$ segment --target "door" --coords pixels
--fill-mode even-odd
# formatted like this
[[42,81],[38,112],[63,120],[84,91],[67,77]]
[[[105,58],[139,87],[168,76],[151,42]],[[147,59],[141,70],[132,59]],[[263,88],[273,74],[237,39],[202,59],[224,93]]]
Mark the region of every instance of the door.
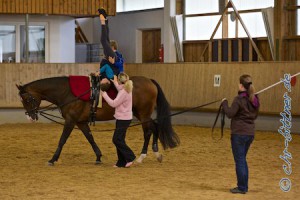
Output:
[[148,63],[159,62],[159,49],[161,46],[161,29],[153,29],[149,30],[143,30],[142,33],[142,62],[144,63]]

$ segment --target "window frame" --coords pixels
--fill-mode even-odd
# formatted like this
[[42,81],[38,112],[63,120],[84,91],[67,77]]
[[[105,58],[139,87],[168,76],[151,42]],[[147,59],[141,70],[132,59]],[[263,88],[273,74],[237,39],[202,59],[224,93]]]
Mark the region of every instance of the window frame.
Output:
[[[21,59],[20,42],[20,36],[21,38],[20,31],[20,27],[21,25],[25,25],[25,22],[0,22],[0,25],[11,26],[15,26],[16,34],[16,39],[15,43],[16,47],[15,46],[16,52],[16,56],[15,54],[16,59],[15,63],[20,63]],[[50,59],[49,52],[50,54],[49,43],[49,26],[48,22],[29,22],[29,26],[44,26],[45,28],[45,63],[49,63],[49,57]]]
[[17,63],[17,43],[16,45],[17,39],[17,26],[13,24],[9,23],[9,24],[0,23],[0,26],[11,26],[15,27],[15,63]]
[[[218,12],[207,13],[195,14],[187,14],[185,13],[186,9],[184,6],[183,10],[184,14],[183,12],[183,39],[184,37],[183,41],[185,42],[190,41],[208,41],[203,39],[193,40],[186,40],[186,18],[192,17],[196,17],[207,16],[221,15],[222,18],[222,11]],[[238,10],[239,15],[240,14],[249,13],[262,12],[262,8],[257,8],[259,9],[252,9],[242,10]],[[235,11],[233,10],[232,11],[228,11],[225,13],[227,16],[231,16],[229,15]],[[260,37],[258,38],[263,38],[268,37],[266,36],[264,37]],[[236,38],[243,38],[238,36],[237,36]],[[221,28],[223,28],[223,22]],[[227,33],[228,31],[228,26],[227,28]],[[184,0],[184,2],[187,1],[185,0]],[[227,5],[226,3],[225,7]],[[184,4],[185,7],[185,3]],[[230,20],[229,18],[228,20]]]
[[[163,9],[164,7],[164,5],[161,7],[145,8],[143,9],[131,10],[124,10],[124,9],[121,11],[118,11],[118,5],[116,7],[116,12],[119,13],[128,13],[135,12],[148,11],[152,10]],[[122,3],[123,7],[122,5],[123,9],[124,7],[125,3],[126,5],[125,1],[127,0],[120,0],[123,1]],[[118,3],[118,1],[119,0],[116,0],[117,5]],[[162,0],[163,2],[165,1],[163,0]]]

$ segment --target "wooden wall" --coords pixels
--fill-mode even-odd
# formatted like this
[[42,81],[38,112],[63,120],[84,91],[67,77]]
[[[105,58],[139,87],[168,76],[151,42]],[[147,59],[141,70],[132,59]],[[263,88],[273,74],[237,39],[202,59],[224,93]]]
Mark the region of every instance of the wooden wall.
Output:
[[183,49],[184,61],[187,62],[202,62],[200,61],[208,62],[208,51],[207,49],[203,57],[201,57],[202,54],[204,50],[205,46],[208,42],[209,41],[185,41],[183,45]]
[[[228,43],[227,54],[230,62],[232,59],[232,51],[238,51],[239,57],[238,61],[243,61],[243,54],[248,52],[249,61],[255,61],[255,57],[254,54],[256,54],[248,38],[242,38],[238,39],[223,39],[213,40],[213,42],[221,42],[218,46],[219,62],[225,61],[222,58],[222,51],[224,54],[224,49],[222,46],[223,41]],[[183,43],[184,62],[209,62],[213,61],[213,54],[215,53],[212,48],[211,44],[206,50],[202,57],[201,56],[205,47],[209,41],[187,41]],[[273,61],[269,45],[267,38],[255,38],[255,42],[263,57],[265,61]],[[238,40],[238,46],[234,46],[232,43],[233,40]],[[251,48],[247,51],[244,50],[244,46],[247,42],[247,48]]]
[[299,61],[300,59],[300,36],[297,36],[293,37],[287,37],[284,39],[283,46],[284,51],[283,56],[284,60],[290,61],[295,60]]
[[102,7],[106,9],[109,15],[116,15],[116,0],[0,0],[0,14],[51,14],[58,15],[83,16],[96,16],[98,8]]
[[97,70],[99,66],[98,64],[31,64],[17,64],[10,63],[6,64],[0,64],[0,107],[20,107],[21,103],[17,94],[18,92],[15,84],[25,84],[34,80],[43,78],[59,76],[79,75],[87,75]]
[[[157,80],[161,85],[172,107],[177,108],[188,108],[210,102],[214,100],[221,99],[225,97],[231,102],[237,93],[239,76],[243,74],[250,74],[253,78],[254,85],[258,91],[280,80],[285,73],[295,74],[300,72],[300,62],[260,62],[250,63],[233,62],[229,63],[195,63],[173,64],[133,64],[127,65],[126,70],[130,75],[143,75]],[[278,114],[283,110],[283,100],[282,96],[286,90],[282,84],[281,84],[265,92],[260,95],[261,103],[261,113]],[[299,82],[300,76],[299,75],[296,86],[292,88],[292,92],[290,95],[293,100],[292,110],[293,114],[300,115],[300,108],[299,104],[300,96],[300,86]],[[221,75],[221,87],[213,87],[213,81],[215,73]],[[216,104],[205,108],[215,110],[218,108],[218,104]]]
[[[249,74],[253,76],[253,83],[258,91],[280,80],[285,73],[295,74],[300,71],[300,62],[260,62],[250,63],[232,62],[230,63],[206,63],[162,64],[126,64],[126,72],[130,75],[142,75],[157,80],[173,108],[190,108],[196,106],[226,97],[231,102],[237,93],[238,87],[238,79],[241,74]],[[21,107],[15,84],[21,82],[24,84],[42,78],[55,76],[82,75],[87,75],[91,72],[97,70],[99,64],[0,64],[0,108],[17,107]],[[274,114],[278,115],[283,109],[283,95],[286,90],[282,84],[281,84],[265,92],[260,95],[261,103],[261,113]],[[299,104],[300,96],[300,75],[297,82],[290,95],[292,99],[292,111],[294,115],[300,115],[300,108]],[[213,87],[213,81],[215,73],[221,75],[221,87]],[[216,110],[218,107],[218,103],[204,108],[210,110]]]

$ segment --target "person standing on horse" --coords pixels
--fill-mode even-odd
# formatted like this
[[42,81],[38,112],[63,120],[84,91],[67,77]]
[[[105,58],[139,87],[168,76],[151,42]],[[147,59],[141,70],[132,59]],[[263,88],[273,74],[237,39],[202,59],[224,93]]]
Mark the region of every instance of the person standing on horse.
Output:
[[101,86],[103,90],[107,90],[110,86],[110,81],[108,80],[113,79],[113,75],[118,75],[119,73],[124,71],[124,66],[123,68],[124,60],[122,55],[118,50],[116,41],[110,41],[109,38],[109,29],[108,24],[107,15],[106,11],[102,8],[98,9],[100,21],[101,23],[101,38],[100,40],[103,47],[105,58],[102,59],[100,65],[100,72],[97,72],[96,75],[100,75],[101,82]]
[[225,113],[227,117],[231,119],[231,141],[232,151],[234,158],[236,170],[237,180],[237,187],[230,189],[230,192],[235,193],[246,194],[248,191],[248,175],[249,175],[247,162],[246,160],[246,156],[250,146],[254,139],[255,129],[255,124],[254,122],[258,115],[259,105],[259,100],[257,96],[254,92],[254,88],[252,84],[252,80],[251,76],[247,75],[241,75],[240,80],[238,96],[235,97],[230,108],[228,105],[228,101],[225,99],[222,100],[222,105]]
[[125,167],[127,168],[131,166],[136,157],[132,150],[130,148],[125,142],[126,132],[132,120],[132,97],[133,83],[130,79],[129,81],[129,77],[126,73],[122,72],[118,75],[118,79],[115,75],[113,81],[113,82],[118,91],[117,97],[113,100],[109,97],[105,91],[102,92],[102,96],[111,107],[115,108],[115,112],[114,116],[116,119],[116,128],[114,132],[113,138],[112,140],[116,147],[118,159],[117,164],[116,162],[115,167]]

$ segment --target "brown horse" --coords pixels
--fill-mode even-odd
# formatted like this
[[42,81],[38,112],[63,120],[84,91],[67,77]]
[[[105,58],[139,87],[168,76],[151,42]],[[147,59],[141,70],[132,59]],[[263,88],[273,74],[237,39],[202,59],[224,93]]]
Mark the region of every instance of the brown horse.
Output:
[[[90,111],[90,102],[80,100],[72,94],[69,84],[69,77],[54,77],[34,81],[25,85],[17,85],[21,99],[27,115],[30,119],[36,121],[38,118],[39,107],[43,99],[54,104],[59,108],[65,121],[63,131],[59,141],[57,149],[53,156],[48,162],[49,165],[54,165],[54,162],[58,160],[63,147],[75,126],[77,126],[83,133],[91,145],[96,155],[96,164],[101,163],[101,152],[94,140],[88,122]],[[141,162],[146,157],[148,146],[152,132],[153,134],[153,141],[152,148],[158,159],[161,163],[162,157],[158,152],[158,146],[157,141],[159,139],[164,149],[176,147],[179,143],[179,139],[172,127],[170,113],[170,107],[161,88],[157,82],[141,76],[130,77],[134,84],[133,94],[133,113],[136,118],[142,122],[142,126],[144,134],[144,143],[140,157],[136,161]],[[101,109],[97,109],[96,118],[97,121],[113,120],[114,109],[104,102]],[[152,120],[151,116],[155,109],[156,108],[158,117],[156,121]]]

